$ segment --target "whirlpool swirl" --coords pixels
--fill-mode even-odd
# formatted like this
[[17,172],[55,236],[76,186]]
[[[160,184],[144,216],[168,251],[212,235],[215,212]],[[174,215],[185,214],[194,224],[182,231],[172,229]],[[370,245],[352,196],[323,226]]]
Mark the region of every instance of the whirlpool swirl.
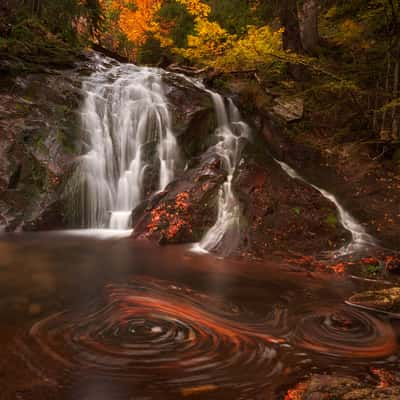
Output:
[[242,310],[186,288],[179,287],[160,281],[145,279],[124,285],[111,285],[106,288],[106,304],[92,312],[79,313],[67,312],[57,314],[35,324],[30,332],[30,336],[40,348],[41,352],[65,370],[87,370],[97,375],[140,382],[150,381],[158,385],[180,386],[185,385],[226,385],[245,388],[257,379],[264,384],[269,377],[279,374],[282,368],[278,354],[279,343],[284,342],[280,337],[268,334],[280,323],[275,319],[253,323],[243,321]]
[[380,358],[393,354],[397,348],[396,337],[391,325],[375,317],[364,312],[352,309],[349,306],[336,309],[326,309],[312,312],[301,319],[290,338],[293,345],[319,353],[338,357],[363,359]]

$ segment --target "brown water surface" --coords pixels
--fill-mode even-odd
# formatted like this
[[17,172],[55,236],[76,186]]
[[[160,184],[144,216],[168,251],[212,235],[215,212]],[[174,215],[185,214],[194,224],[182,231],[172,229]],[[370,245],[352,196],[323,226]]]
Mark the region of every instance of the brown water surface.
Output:
[[372,367],[386,367],[398,371],[398,325],[385,317],[364,312],[344,305],[344,299],[359,289],[356,282],[330,274],[313,274],[274,262],[248,263],[192,254],[186,246],[162,247],[133,243],[127,239],[103,239],[59,233],[4,235],[0,239],[0,316],[2,323],[0,334],[0,399],[45,400],[123,400],[178,399],[185,398],[218,400],[283,399],[286,389],[311,373],[340,373],[367,379]]

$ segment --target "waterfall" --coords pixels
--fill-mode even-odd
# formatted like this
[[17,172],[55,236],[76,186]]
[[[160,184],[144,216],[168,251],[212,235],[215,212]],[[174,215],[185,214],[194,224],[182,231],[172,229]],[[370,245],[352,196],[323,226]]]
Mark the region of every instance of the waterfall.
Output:
[[[90,228],[109,228],[115,230],[129,229],[132,210],[149,194],[162,190],[173,180],[180,161],[180,152],[171,125],[171,119],[162,83],[162,71],[158,69],[138,67],[131,64],[119,64],[104,58],[98,58],[97,71],[83,82],[84,102],[82,108],[83,145],[84,151],[73,179],[73,184],[79,194],[79,204],[75,205],[79,212],[81,225]],[[189,82],[208,93],[212,99],[217,120],[215,153],[219,158],[226,173],[226,179],[219,189],[217,218],[215,223],[193,249],[202,252],[216,251],[226,256],[239,246],[241,210],[240,204],[233,189],[233,180],[240,158],[244,139],[249,138],[250,128],[242,119],[233,101],[209,90],[200,81],[185,77]],[[340,222],[352,235],[352,241],[337,253],[341,255],[356,251],[367,245],[375,245],[375,241],[355,219],[343,208],[334,195],[308,182],[288,165],[276,160],[287,174],[312,186],[337,207]]]
[[[173,178],[179,156],[179,151],[176,139],[171,128],[171,119],[162,85],[161,70],[139,67],[129,64],[117,64],[110,67],[109,61],[107,65],[99,63],[97,72],[90,76],[83,84],[83,90],[85,97],[82,109],[82,121],[85,153],[81,158],[76,177],[80,192],[81,224],[86,227],[98,228],[125,229],[129,228],[131,212],[143,199],[146,190],[163,190]],[[151,184],[155,179],[159,179],[157,184]]]
[[219,140],[215,147],[216,152],[220,158],[224,168],[227,174],[227,178],[219,190],[218,201],[218,214],[216,222],[205,235],[199,244],[195,245],[194,250],[206,252],[217,250],[223,251],[223,255],[227,255],[238,247],[240,238],[240,226],[241,210],[239,202],[232,188],[232,183],[237,166],[240,159],[243,139],[247,139],[250,133],[250,129],[246,123],[242,121],[238,110],[231,99],[227,99],[228,107],[226,105],[223,97],[215,92],[208,91],[212,98],[217,119],[218,126],[215,133]]
[[350,233],[352,238],[350,243],[341,248],[337,253],[338,256],[342,256],[348,254],[353,253],[367,246],[375,246],[376,242],[372,236],[368,234],[362,225],[347,211],[343,207],[333,194],[307,181],[292,168],[284,162],[274,159],[291,178],[300,180],[320,192],[322,195],[336,206],[338,212],[340,224]]

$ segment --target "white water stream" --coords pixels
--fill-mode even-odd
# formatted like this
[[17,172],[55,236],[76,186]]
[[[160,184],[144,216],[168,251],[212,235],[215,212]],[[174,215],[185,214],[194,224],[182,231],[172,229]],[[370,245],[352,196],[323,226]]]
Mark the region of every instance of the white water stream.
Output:
[[351,233],[351,242],[340,249],[336,254],[340,256],[356,252],[368,246],[375,246],[376,242],[374,238],[366,232],[365,228],[347,211],[343,207],[333,194],[307,181],[292,168],[284,162],[274,159],[288,175],[294,179],[300,180],[318,191],[327,199],[335,205],[338,211],[339,221],[345,229]]
[[155,190],[163,190],[174,177],[175,168],[179,158],[179,149],[174,135],[171,129],[171,120],[163,90],[160,70],[140,67],[129,64],[119,64],[111,67],[100,63],[98,72],[89,77],[83,84],[85,98],[82,110],[82,120],[85,144],[87,151],[81,158],[77,178],[82,193],[80,207],[83,226],[93,228],[127,229],[130,224],[131,211],[143,200],[146,174],[158,174],[158,186]]
[[207,90],[210,94],[213,100],[218,126],[216,132],[219,141],[215,147],[216,152],[220,158],[227,174],[227,178],[219,191],[217,221],[205,235],[199,244],[195,245],[194,250],[207,252],[215,250],[223,250],[223,254],[227,255],[238,246],[240,238],[240,229],[241,209],[240,204],[232,188],[232,183],[235,171],[240,159],[243,140],[249,138],[250,130],[249,126],[241,119],[239,111],[231,99],[227,99],[228,105],[226,105],[223,97],[217,93]]

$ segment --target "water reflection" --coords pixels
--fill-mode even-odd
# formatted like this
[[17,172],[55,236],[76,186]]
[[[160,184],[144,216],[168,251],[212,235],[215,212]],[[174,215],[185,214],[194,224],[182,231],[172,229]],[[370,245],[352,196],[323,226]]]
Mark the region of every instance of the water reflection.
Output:
[[6,382],[7,398],[16,399],[16,393],[24,393],[20,399],[95,400],[196,398],[200,399],[282,399],[281,387],[293,383],[312,372],[342,371],[363,377],[370,366],[386,364],[396,371],[397,329],[390,321],[343,305],[343,300],[356,290],[356,283],[324,274],[315,275],[274,262],[248,263],[193,254],[189,248],[182,246],[159,248],[152,245],[119,238],[102,239],[54,233],[4,236],[0,243],[0,317],[3,323],[0,339],[1,356],[0,377]]

